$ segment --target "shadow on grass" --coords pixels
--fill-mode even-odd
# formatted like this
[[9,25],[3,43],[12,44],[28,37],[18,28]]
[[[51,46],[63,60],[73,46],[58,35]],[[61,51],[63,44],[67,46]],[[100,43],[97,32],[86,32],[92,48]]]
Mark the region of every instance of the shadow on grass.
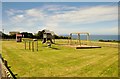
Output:
[[52,47],[45,46],[41,46],[44,47],[50,48],[56,50],[61,50],[58,48],[54,47],[50,46]]
[[58,48],[52,47],[48,47],[55,50],[61,50]]
[[56,50],[60,50],[61,49],[51,46],[53,45],[50,46],[46,45],[42,45],[42,47],[43,47],[47,48],[45,47]]

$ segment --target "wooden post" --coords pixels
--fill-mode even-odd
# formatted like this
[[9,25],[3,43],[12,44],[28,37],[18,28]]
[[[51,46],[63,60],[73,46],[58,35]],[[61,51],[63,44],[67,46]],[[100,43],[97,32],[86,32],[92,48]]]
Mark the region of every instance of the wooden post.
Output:
[[7,68],[8,64],[6,60],[5,59],[4,64]]
[[77,40],[77,44],[80,44],[79,39],[80,38],[78,33],[78,36],[76,40]]
[[54,42],[55,44],[55,35],[53,36]]
[[29,50],[31,50],[30,42],[31,43],[29,40]]
[[55,42],[55,36],[54,38],[54,44]]
[[46,44],[47,42],[47,36],[46,38]]
[[90,36],[88,32],[87,37],[87,41],[89,44],[90,46]]
[[72,32],[70,35],[71,40],[70,41],[70,46],[72,43]]
[[68,37],[68,45],[69,43],[69,35]]
[[81,47],[80,35],[79,33],[78,35],[78,40]]
[[36,41],[36,42],[37,52],[38,50],[38,41]]
[[26,49],[26,40],[25,42],[25,51]]
[[32,41],[32,50],[34,53],[34,41]]

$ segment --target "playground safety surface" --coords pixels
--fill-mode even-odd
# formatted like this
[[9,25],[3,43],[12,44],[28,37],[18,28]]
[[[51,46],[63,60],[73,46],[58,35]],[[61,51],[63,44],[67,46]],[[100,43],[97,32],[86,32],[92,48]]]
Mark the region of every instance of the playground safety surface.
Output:
[[94,46],[90,45],[92,46],[88,45],[65,45],[63,46],[73,47],[77,49],[84,49],[97,48],[101,48],[101,46]]

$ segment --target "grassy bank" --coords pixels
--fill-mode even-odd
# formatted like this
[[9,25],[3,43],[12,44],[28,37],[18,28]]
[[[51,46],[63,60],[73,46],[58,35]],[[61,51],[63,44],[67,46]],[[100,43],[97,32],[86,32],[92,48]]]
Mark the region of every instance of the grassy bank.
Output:
[[[13,73],[18,74],[17,76],[20,77],[46,77],[50,76],[51,77],[55,76],[60,77],[75,77],[73,76],[80,77],[114,77],[118,76],[118,48],[109,47],[105,47],[94,49],[77,49],[63,46],[57,45],[52,45],[51,49],[50,47],[49,49],[46,44],[42,45],[40,40],[39,43],[39,50],[37,51],[32,52],[32,51],[27,49],[26,51],[24,48],[24,43],[17,43],[14,41],[2,41],[2,56],[7,60],[9,65],[11,66],[11,71],[12,69]],[[61,43],[64,43],[64,39],[63,42]],[[57,43],[59,43],[58,41]]]

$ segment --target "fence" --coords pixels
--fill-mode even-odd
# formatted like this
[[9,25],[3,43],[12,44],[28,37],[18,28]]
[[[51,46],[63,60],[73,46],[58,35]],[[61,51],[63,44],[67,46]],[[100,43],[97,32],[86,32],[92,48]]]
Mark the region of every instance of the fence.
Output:
[[16,74],[13,74],[13,73],[10,68],[12,67],[8,66],[8,63],[5,59],[4,60],[0,54],[0,60],[3,62],[0,63],[1,65],[1,76],[0,74],[1,78],[10,79],[17,79],[16,76]]

